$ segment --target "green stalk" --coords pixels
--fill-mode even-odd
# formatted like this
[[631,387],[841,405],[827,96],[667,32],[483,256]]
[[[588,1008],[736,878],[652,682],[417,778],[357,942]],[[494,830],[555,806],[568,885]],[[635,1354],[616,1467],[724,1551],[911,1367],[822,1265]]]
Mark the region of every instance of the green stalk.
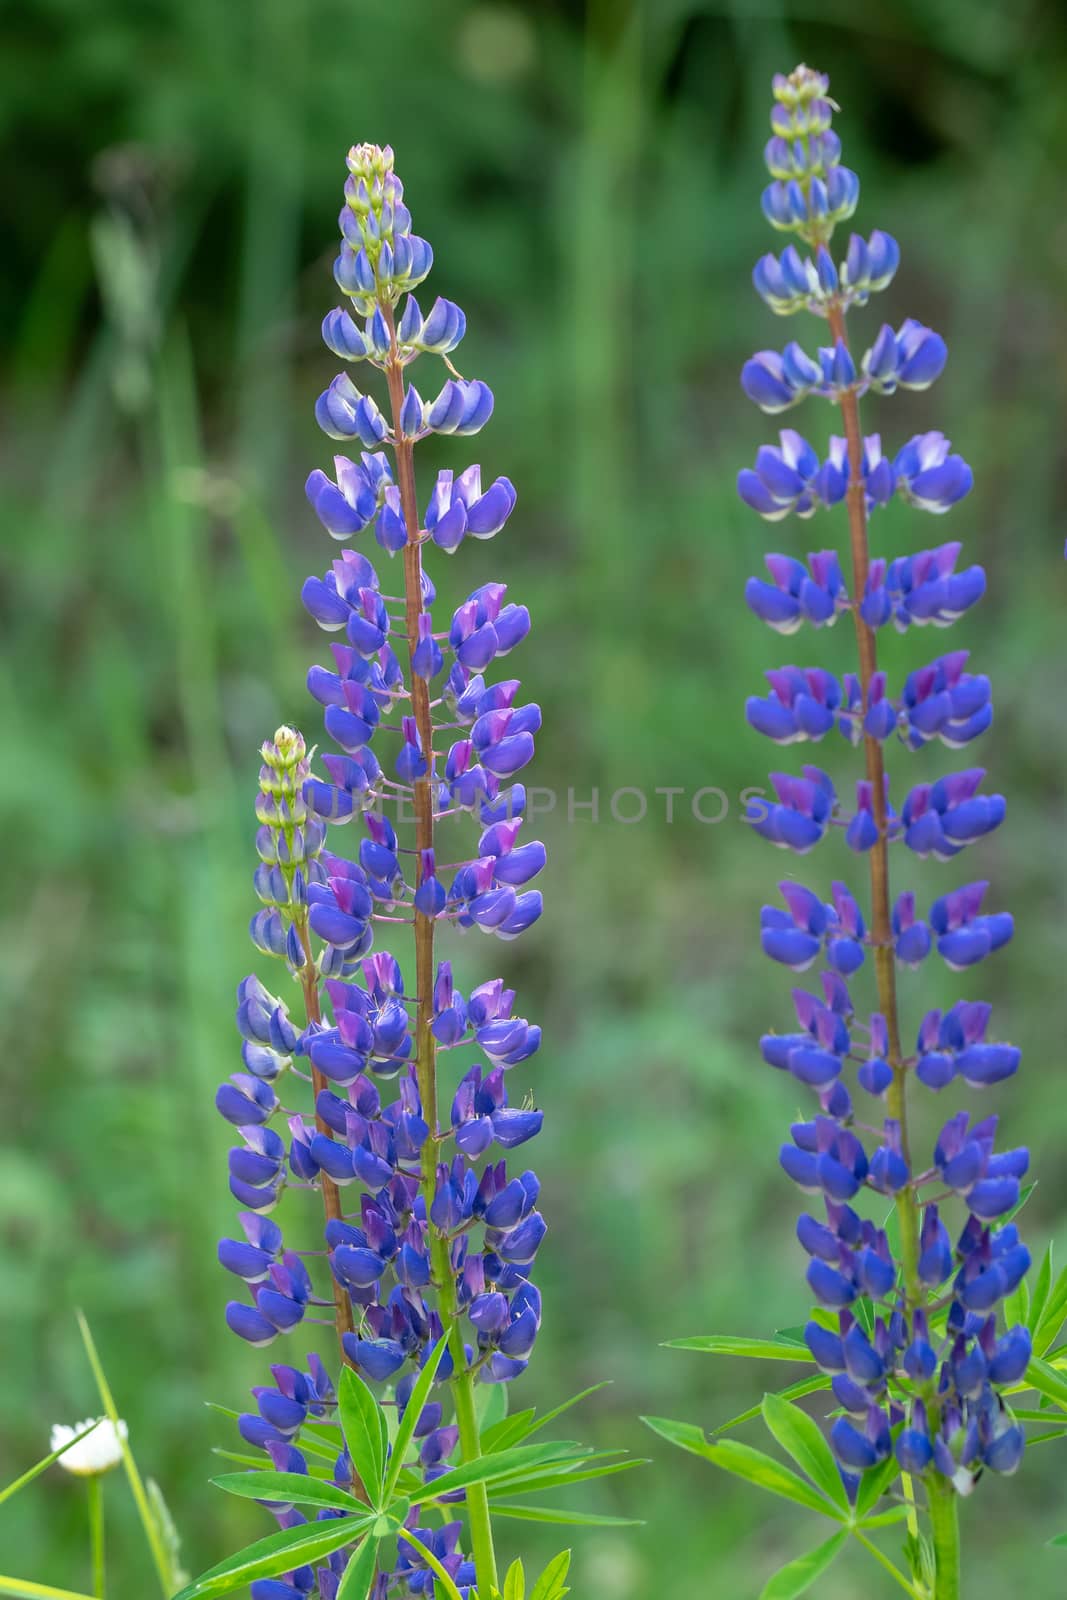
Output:
[[[396,474],[408,539],[403,553],[406,631],[410,658],[418,644],[418,620],[422,610],[421,536],[414,470],[413,442],[403,436],[400,423],[404,386],[392,307],[382,299],[381,307],[390,337],[390,351],[386,372],[393,426]],[[423,1116],[431,1131],[422,1151],[421,1186],[428,1212],[435,1193],[437,1156],[440,1134],[436,1072],[436,1042],[432,1032],[435,920],[416,912],[414,918],[417,1007],[415,1033],[416,1071]],[[452,1385],[462,1458],[466,1463],[482,1455],[473,1378],[467,1366],[448,1240],[431,1228],[430,1247],[432,1275],[454,1365]],[[467,1486],[466,1505],[479,1594],[488,1597],[499,1585],[487,1488],[483,1482]],[[410,673],[411,702],[422,748],[432,774],[434,759],[434,731],[427,681]],[[414,782],[415,841],[418,852],[434,847],[433,797],[429,775]]]
[[87,1480],[87,1491],[93,1595],[99,1600],[103,1600],[105,1592],[106,1552],[104,1510],[102,1480],[100,1474],[91,1474]]
[[935,1473],[929,1483],[929,1509],[935,1557],[935,1584],[933,1600],[961,1600],[961,1554],[958,1515],[958,1497],[950,1484],[941,1481]]

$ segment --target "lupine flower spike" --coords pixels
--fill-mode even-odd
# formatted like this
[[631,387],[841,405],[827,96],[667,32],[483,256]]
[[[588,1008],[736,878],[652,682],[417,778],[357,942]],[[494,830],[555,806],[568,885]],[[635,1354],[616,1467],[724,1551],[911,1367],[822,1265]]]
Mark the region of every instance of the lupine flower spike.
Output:
[[[980,964],[1012,938],[1013,922],[982,881],[925,890],[915,883],[915,858],[949,862],[1001,825],[1006,807],[977,767],[945,773],[941,759],[894,802],[886,769],[888,750],[968,749],[993,719],[990,681],[957,649],[902,677],[891,648],[878,664],[884,628],[950,624],[967,614],[986,588],[982,568],[962,565],[956,542],[887,560],[869,555],[868,523],[894,497],[925,513],[945,514],[972,490],[972,471],[940,433],[923,432],[898,445],[861,432],[860,397],[926,387],[940,375],[948,354],[942,337],[916,320],[880,326],[863,352],[850,343],[846,314],[889,286],[900,252],[887,234],[852,235],[843,251],[834,235],[858,208],[859,181],[841,162],[827,78],[802,66],[775,81],[764,215],[792,242],[756,265],[754,286],[774,313],[813,312],[823,324],[821,343],[759,352],[742,370],[742,388],[763,411],[774,416],[813,396],[833,407],[838,430],[821,449],[788,427],[737,477],[741,501],[770,523],[845,508],[848,552],[787,550],[766,557],[769,578],[752,578],[745,595],[754,614],[782,634],[826,627],[849,615],[857,643],[857,668],[840,679],[816,665],[788,665],[767,672],[769,691],[747,701],[750,727],[780,746],[843,742],[864,756],[854,796],[815,764],[771,774],[772,795],[752,802],[747,818],[757,834],[797,857],[842,847],[866,859],[862,875],[834,883],[829,901],[789,874],[760,916],[763,953],[797,974],[818,968],[814,983],[793,991],[794,1020],[761,1039],[762,1057],[810,1101],[780,1151],[781,1168],[810,1201],[796,1228],[816,1306],[794,1351],[817,1366],[833,1407],[828,1442],[794,1406],[769,1395],[763,1412],[775,1436],[813,1481],[828,1516],[862,1525],[885,1494],[903,1495],[909,1531],[909,1572],[896,1575],[913,1595],[959,1600],[960,1560],[957,1506],[985,1474],[1012,1473],[1022,1457],[1025,1434],[1008,1398],[1026,1377],[1033,1341],[1020,1288],[1031,1258],[1014,1221],[1029,1163],[1027,1150],[999,1146],[997,1117],[945,1113],[932,1149],[921,1150],[908,1125],[911,1099],[990,1087],[1017,1072],[1020,1051],[997,1040],[988,1004],[964,998],[909,1023],[897,976],[936,955],[952,973]],[[700,1434],[699,1452],[744,1475],[759,1477]],[[729,1339],[680,1341],[692,1348],[730,1349]],[[674,1424],[654,1424],[677,1442],[699,1447]],[[756,1353],[789,1356],[787,1339]],[[890,890],[890,859],[903,882]]]
[[[306,681],[324,723],[325,743],[316,757],[295,728],[281,727],[261,748],[252,942],[280,973],[270,987],[254,974],[237,986],[241,1066],[218,1090],[217,1108],[236,1133],[228,1170],[237,1223],[217,1254],[236,1286],[225,1319],[237,1337],[272,1352],[270,1374],[237,1424],[246,1446],[265,1453],[264,1471],[228,1476],[222,1486],[267,1503],[282,1532],[250,1575],[252,1600],[385,1600],[388,1595],[497,1594],[499,1581],[486,1483],[508,1472],[510,1494],[524,1492],[519,1467],[550,1461],[556,1483],[585,1455],[569,1445],[522,1444],[533,1424],[519,1418],[503,1436],[509,1459],[480,1427],[487,1393],[498,1422],[506,1413],[506,1386],[528,1367],[543,1309],[532,1273],[547,1226],[538,1207],[539,1184],[521,1149],[541,1131],[542,1114],[508,1076],[539,1050],[541,1029],[517,1012],[515,992],[490,976],[463,994],[437,950],[438,933],[455,927],[513,941],[540,918],[544,845],[526,835],[523,771],[532,758],[541,710],[521,697],[519,679],[492,674],[529,633],[530,613],[499,581],[482,582],[450,615],[439,616],[423,551],[448,554],[503,530],[517,499],[507,477],[484,482],[478,464],[440,472],[427,500],[417,497],[413,447],[428,435],[474,436],[492,416],[493,396],[485,382],[460,377],[451,359],[466,329],[463,311],[439,297],[425,314],[414,294],[431,269],[431,248],[414,232],[390,149],[365,144],[349,151],[335,279],[347,303],[324,318],[324,343],[345,365],[314,408],[322,431],[351,451],[307,478],[307,499],[326,532],[343,546],[323,576],[308,577],[301,598],[330,645]],[[319,1248],[304,1252],[275,1212],[289,1188],[321,1213]],[[307,1328],[323,1318],[334,1325],[339,1368],[306,1351]],[[445,359],[440,382],[420,395],[410,370],[421,359]],[[391,935],[414,943],[413,968],[378,942]],[[384,377],[383,407],[366,390],[366,371]],[[449,1102],[438,1066],[455,1060]],[[382,560],[398,575],[382,582]]]

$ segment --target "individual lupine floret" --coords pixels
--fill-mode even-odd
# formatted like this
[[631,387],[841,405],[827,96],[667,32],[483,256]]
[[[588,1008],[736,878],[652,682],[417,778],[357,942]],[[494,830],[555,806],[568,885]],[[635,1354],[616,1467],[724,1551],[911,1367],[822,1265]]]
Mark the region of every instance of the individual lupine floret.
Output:
[[940,779],[934,783],[918,785],[910,791],[903,804],[900,818],[905,845],[921,857],[931,855],[946,861],[959,854],[965,846],[983,837],[1001,824],[1006,812],[1006,802],[1001,795],[978,795],[977,790],[985,776],[984,769],[973,769]]
[[788,909],[784,912],[775,907],[764,906],[761,911],[761,944],[765,954],[798,972],[806,970],[822,952],[834,973],[845,978],[863,964],[865,928],[858,905],[842,882],[833,884],[833,904],[826,904],[809,889],[787,880],[778,885]]
[[869,627],[877,629],[892,620],[898,631],[905,632],[910,625],[946,626],[960,617],[983,596],[987,584],[982,567],[974,566],[959,573],[955,569],[962,547],[957,541],[887,563],[881,558],[872,560],[860,614]]
[[746,603],[755,614],[778,632],[791,635],[806,621],[817,627],[834,624],[840,612],[848,608],[848,597],[836,552],[826,551],[809,555],[809,567],[791,557],[774,553],[764,558],[773,580],[771,584],[756,578],[749,578],[745,590]]
[[942,1128],[934,1149],[934,1163],[942,1182],[966,1202],[969,1212],[984,1222],[991,1222],[1017,1207],[1020,1195],[1020,1181],[1029,1168],[1029,1153],[1025,1148],[998,1154],[993,1150],[998,1119],[994,1115],[972,1126],[967,1112],[960,1112]]
[[492,537],[503,527],[515,505],[516,493],[509,479],[499,476],[483,493],[479,465],[473,465],[455,477],[449,469],[440,471],[426,510],[425,525],[435,544],[449,553],[454,553],[466,535],[483,540]]
[[800,778],[784,773],[771,773],[770,778],[777,800],[772,802],[762,797],[755,797],[749,801],[745,819],[755,831],[770,842],[799,854],[806,854],[822,839],[830,822],[836,802],[834,786],[825,772],[810,765],[804,767]]
[[987,880],[966,885],[936,900],[931,907],[929,917],[930,925],[937,938],[937,950],[951,970],[962,970],[984,959],[1011,940],[1014,930],[1014,922],[1010,913],[981,914],[981,908],[988,885]]
[[1015,1046],[985,1041],[992,1008],[987,1003],[959,1001],[945,1013],[933,1009],[925,1015],[918,1031],[916,1075],[930,1089],[941,1090],[958,1075],[971,1088],[985,1088],[1015,1074],[1022,1054]]

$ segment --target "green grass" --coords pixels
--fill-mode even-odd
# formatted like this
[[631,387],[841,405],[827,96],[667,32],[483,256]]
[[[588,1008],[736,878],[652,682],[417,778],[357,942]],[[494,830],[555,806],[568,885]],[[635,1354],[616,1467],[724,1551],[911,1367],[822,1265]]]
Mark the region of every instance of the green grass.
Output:
[[[802,57],[832,71],[846,153],[865,181],[859,225],[889,227],[905,250],[897,282],[862,326],[916,314],[947,334],[952,360],[935,393],[868,409],[889,440],[940,425],[977,467],[975,496],[946,523],[894,512],[875,526],[887,550],[960,537],[990,572],[990,598],[957,633],[886,641],[894,673],[960,644],[994,677],[998,723],[980,753],[1011,810],[977,868],[1018,918],[1017,942],[976,979],[919,974],[903,990],[908,1032],[927,1005],[989,990],[999,1032],[1024,1045],[1024,1073],[996,1097],[1010,1142],[1030,1141],[1040,1186],[1025,1218],[1029,1235],[1066,1231],[1062,865],[1065,632],[1062,494],[1067,322],[1061,222],[1064,30],[1051,8],[893,3],[880,9],[674,4],[565,8],[400,0],[387,14],[337,0],[222,8],[203,0],[101,1],[87,26],[73,0],[34,0],[2,67],[12,241],[0,271],[7,355],[1,802],[7,820],[0,1021],[5,1037],[0,1222],[4,1318],[0,1482],[41,1457],[51,1421],[86,1415],[94,1403],[71,1312],[85,1306],[142,1468],[162,1485],[196,1571],[257,1531],[256,1512],[208,1489],[212,1447],[233,1439],[205,1399],[237,1405],[265,1364],[225,1335],[214,1241],[232,1214],[213,1086],[236,1065],[231,991],[248,968],[256,747],[284,716],[317,733],[301,674],[321,643],[297,605],[298,582],[332,555],[299,490],[306,470],[329,459],[310,405],[334,370],[318,343],[346,145],[357,138],[391,139],[438,266],[432,284],[469,311],[461,368],[493,382],[498,410],[475,458],[518,483],[521,502],[504,537],[461,552],[441,581],[449,595],[493,575],[531,605],[536,629],[517,669],[546,710],[534,781],[564,795],[542,827],[550,849],[545,920],[519,946],[461,945],[463,981],[502,969],[547,1033],[542,1054],[517,1072],[547,1111],[537,1155],[551,1231],[542,1256],[547,1322],[523,1393],[541,1405],[605,1376],[614,1382],[588,1402],[585,1431],[599,1445],[648,1449],[638,1412],[716,1421],[758,1400],[761,1372],[659,1347],[664,1338],[715,1330],[761,1335],[804,1314],[792,1195],[773,1159],[794,1100],[780,1078],[761,1069],[753,1037],[788,1014],[788,982],[757,955],[754,914],[783,867],[731,817],[717,828],[654,811],[640,826],[566,817],[566,792],[716,784],[733,797],[765,776],[768,753],[740,716],[763,668],[807,650],[847,666],[845,634],[778,643],[746,614],[739,592],[768,546],[802,551],[841,536],[831,522],[768,529],[734,501],[732,479],[770,430],[739,398],[735,372],[746,355],[801,331],[771,319],[747,286],[752,260],[774,244],[757,211],[769,73]],[[647,1522],[575,1538],[575,1592],[619,1600],[685,1592],[748,1596],[815,1532],[678,1452],[653,1448],[655,1467],[589,1493],[588,1508]],[[964,1511],[969,1600],[996,1596],[1022,1567],[1030,1600],[1063,1594],[1063,1558],[1039,1547],[1067,1525],[1062,1458],[1048,1445],[1009,1483],[986,1483]],[[88,1583],[81,1499],[53,1472],[0,1528],[6,1569],[63,1587]],[[145,1592],[148,1573],[134,1513],[109,1482],[115,1595]],[[861,1580],[850,1552],[820,1585],[820,1600],[846,1600]],[[509,1524],[506,1551],[544,1562],[552,1535]],[[931,864],[917,869],[932,896],[964,874]],[[450,444],[421,469],[466,464]],[[906,767],[916,777],[946,762],[934,752]]]

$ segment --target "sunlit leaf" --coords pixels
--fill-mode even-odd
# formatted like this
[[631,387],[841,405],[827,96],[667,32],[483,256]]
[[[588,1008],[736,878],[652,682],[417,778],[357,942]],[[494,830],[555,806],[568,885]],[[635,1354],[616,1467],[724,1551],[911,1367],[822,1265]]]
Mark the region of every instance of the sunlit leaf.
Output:
[[505,1577],[502,1600],[525,1600],[525,1579],[522,1561],[517,1558],[512,1562]]

